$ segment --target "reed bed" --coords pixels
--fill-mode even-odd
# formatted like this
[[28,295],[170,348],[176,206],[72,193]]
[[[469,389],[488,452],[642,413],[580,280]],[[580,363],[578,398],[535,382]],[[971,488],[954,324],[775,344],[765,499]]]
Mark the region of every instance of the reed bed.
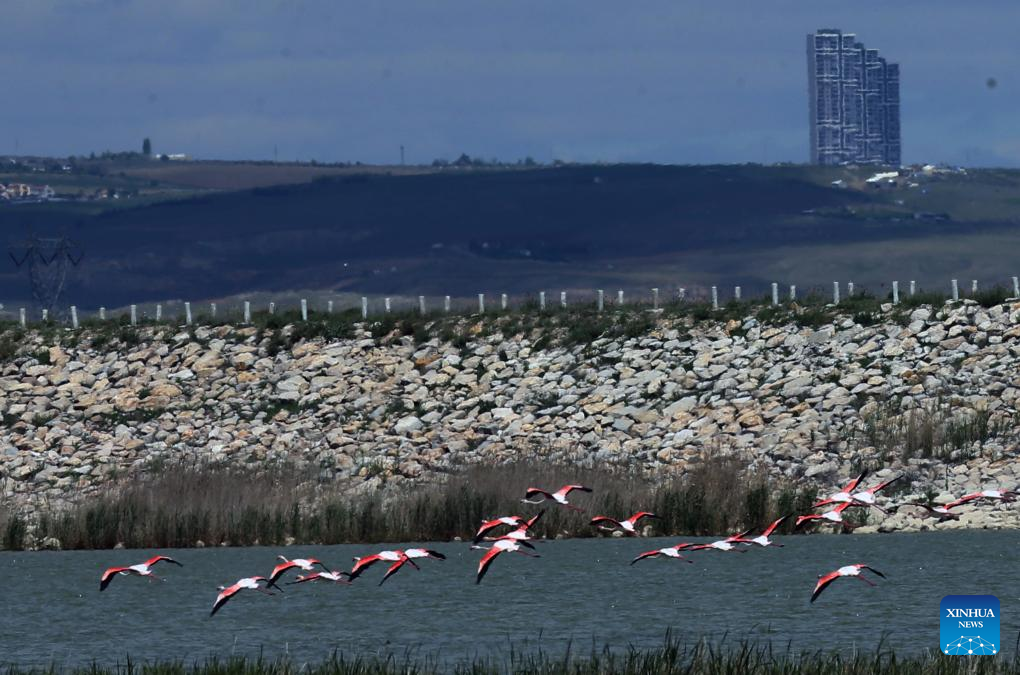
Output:
[[299,675],[430,675],[438,673],[453,673],[459,675],[479,675],[512,673],[516,675],[731,675],[1003,675],[1020,673],[1020,662],[997,657],[971,657],[945,656],[935,652],[902,657],[880,648],[873,653],[848,655],[837,652],[794,653],[755,643],[743,643],[731,647],[700,642],[692,646],[669,640],[658,649],[616,652],[606,649],[582,656],[570,654],[555,657],[540,653],[513,654],[505,659],[482,658],[453,664],[440,662],[432,658],[416,659],[412,657],[365,657],[349,658],[338,654],[319,663],[298,663],[287,660],[272,661],[259,658],[234,658],[189,664],[182,661],[155,663],[132,663],[111,667],[94,665],[78,668],[23,669],[13,666],[6,668],[6,675],[55,675],[69,673],[84,675]]
[[[780,515],[808,510],[816,491],[770,481],[747,472],[737,459],[708,459],[683,477],[659,485],[637,475],[605,467],[579,468],[526,462],[499,466],[478,466],[450,476],[443,484],[421,485],[395,493],[345,495],[337,483],[319,481],[306,472],[290,469],[246,473],[224,468],[164,467],[158,475],[132,480],[62,511],[39,514],[33,531],[11,513],[0,510],[0,545],[13,550],[47,537],[55,537],[64,549],[102,549],[122,545],[133,548],[252,545],[367,543],[390,541],[444,541],[471,538],[482,520],[502,515],[544,513],[536,528],[540,537],[604,535],[587,523],[596,513],[622,519],[641,509],[655,512],[661,519],[645,521],[660,535],[716,535],[752,527],[763,527]],[[534,506],[519,503],[528,485],[554,490],[565,483],[581,483],[594,488],[593,494],[573,493],[572,501],[585,509],[582,514],[553,504]]]

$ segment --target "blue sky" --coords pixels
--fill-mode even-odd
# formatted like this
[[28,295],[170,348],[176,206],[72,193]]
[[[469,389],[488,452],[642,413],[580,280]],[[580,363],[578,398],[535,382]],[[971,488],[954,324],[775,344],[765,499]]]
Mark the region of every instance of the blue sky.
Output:
[[136,148],[149,135],[157,152],[184,152],[200,158],[272,159],[333,161],[396,162],[403,143],[410,163],[467,153],[483,157],[686,163],[805,160],[807,152],[805,35],[820,27],[842,27],[901,66],[904,160],[1020,167],[1020,51],[1016,48],[1020,3],[1003,0],[972,3],[944,0],[854,3],[779,0],[717,3],[659,0],[625,3],[598,0],[424,1],[351,2],[330,0],[176,0],[157,2],[122,0],[13,0],[5,4],[0,32],[0,62],[5,63],[0,153],[63,155]]

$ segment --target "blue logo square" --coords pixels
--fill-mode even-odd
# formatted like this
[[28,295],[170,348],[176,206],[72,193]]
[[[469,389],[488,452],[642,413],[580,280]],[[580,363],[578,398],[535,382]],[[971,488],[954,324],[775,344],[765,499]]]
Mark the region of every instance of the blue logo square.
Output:
[[940,652],[949,655],[994,655],[1000,651],[1000,603],[997,597],[992,595],[948,595],[943,597],[940,606]]

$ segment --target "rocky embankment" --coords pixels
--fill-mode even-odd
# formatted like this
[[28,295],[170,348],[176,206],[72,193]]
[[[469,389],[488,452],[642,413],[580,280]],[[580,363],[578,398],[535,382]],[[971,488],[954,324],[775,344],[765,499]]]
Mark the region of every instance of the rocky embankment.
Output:
[[[88,330],[19,335],[16,353],[0,365],[0,499],[27,516],[89,496],[124,478],[158,470],[171,462],[255,465],[282,460],[308,466],[360,493],[438,479],[464,465],[539,457],[551,462],[614,465],[641,471],[653,479],[675,477],[714,455],[734,455],[751,469],[783,480],[816,483],[821,492],[831,491],[863,466],[876,468],[877,477],[905,473],[896,493],[879,503],[927,498],[940,502],[983,487],[1013,488],[1020,480],[1020,302],[985,308],[966,300],[947,307],[927,308],[869,318],[842,316],[819,328],[763,324],[755,316],[723,322],[660,317],[645,334],[567,346],[540,346],[550,341],[534,334],[509,335],[465,317],[460,324],[468,339],[452,342],[392,334],[380,337],[359,325],[351,340],[308,339],[278,349],[291,325],[276,332],[241,326],[138,328],[132,339],[99,339]],[[937,527],[1018,527],[1020,509],[1006,503],[961,508],[962,518]],[[873,509],[867,529],[917,529],[932,525],[912,506],[886,516]]]

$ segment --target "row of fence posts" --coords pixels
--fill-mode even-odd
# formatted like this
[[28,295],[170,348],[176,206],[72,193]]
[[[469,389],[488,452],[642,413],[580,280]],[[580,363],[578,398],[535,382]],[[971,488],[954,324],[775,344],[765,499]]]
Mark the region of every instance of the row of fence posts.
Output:
[[[720,308],[718,286],[710,286],[711,307],[714,311]],[[596,293],[596,306],[599,313],[605,310],[605,291],[599,288]],[[771,305],[776,306],[780,305],[779,284],[771,283]],[[834,280],[832,290],[832,304],[839,304],[841,300],[840,282]],[[193,325],[194,319],[190,302],[184,302],[185,325]],[[243,301],[243,324],[251,323],[251,301]],[[959,301],[960,297],[958,279],[951,279],[951,301]],[[651,288],[652,308],[658,311],[660,304],[660,288]],[[79,326],[79,318],[76,306],[70,306],[70,325],[76,330]],[[900,304],[899,281],[892,281],[892,305]],[[133,304],[129,306],[130,325],[138,325],[138,306]],[[363,296],[361,300],[361,317],[366,320],[369,315],[369,299]],[[300,301],[301,321],[308,321],[308,302],[303,297]],[[418,295],[418,310],[421,315],[427,314],[426,296]],[[1020,297],[1020,277],[1012,277],[1013,297]],[[477,295],[479,313],[486,313],[485,294],[481,293]],[[19,322],[22,328],[27,327],[26,308],[19,308]],[[797,285],[789,285],[788,299],[791,303],[797,299]],[[545,290],[538,295],[539,309],[545,311],[547,307]],[[509,305],[509,297],[505,293],[500,295],[500,309],[506,311]],[[452,306],[451,296],[446,295],[443,301],[443,312],[450,313]],[[567,309],[567,291],[560,291],[559,304],[562,309]],[[739,302],[742,298],[742,286],[734,286],[733,299]],[[387,315],[392,312],[391,298],[385,297],[384,302],[384,311]],[[158,323],[162,319],[162,305],[158,303],[155,307],[155,319]],[[678,302],[686,300],[686,288],[679,287],[677,297]],[[209,303],[210,315],[214,320],[217,315],[217,303]],[[909,296],[914,296],[918,290],[914,280],[909,282]],[[624,290],[617,290],[617,304],[622,306],[624,302]],[[854,282],[847,282],[847,295],[852,298],[854,292]],[[106,307],[100,307],[98,313],[100,321],[106,320]],[[976,294],[978,290],[978,280],[971,280],[971,293]],[[275,314],[275,302],[268,302],[268,314]],[[42,309],[41,316],[43,323],[49,320],[48,310]],[[327,301],[327,313],[333,314],[333,300]]]

